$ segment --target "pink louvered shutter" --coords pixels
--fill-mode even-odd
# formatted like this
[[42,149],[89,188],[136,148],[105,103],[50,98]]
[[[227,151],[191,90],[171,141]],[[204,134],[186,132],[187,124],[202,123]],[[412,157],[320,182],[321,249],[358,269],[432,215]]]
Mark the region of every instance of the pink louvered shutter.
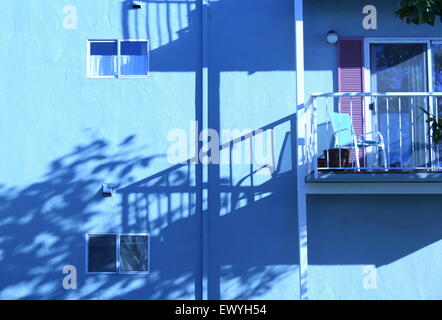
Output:
[[[338,43],[338,90],[341,92],[363,92],[363,63],[364,59],[363,54],[363,38],[341,38]],[[357,135],[362,135],[364,130],[363,109],[363,105],[362,98],[352,98],[344,97],[340,99],[340,112],[351,114],[354,128]]]

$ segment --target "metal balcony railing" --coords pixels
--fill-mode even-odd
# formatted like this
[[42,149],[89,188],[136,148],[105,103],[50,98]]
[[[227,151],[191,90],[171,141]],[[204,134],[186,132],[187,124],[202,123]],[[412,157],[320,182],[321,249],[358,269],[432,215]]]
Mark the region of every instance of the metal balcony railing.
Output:
[[342,92],[334,93],[313,93],[305,106],[304,112],[305,120],[305,139],[304,158],[306,162],[307,174],[317,179],[321,172],[344,173],[360,173],[435,172],[442,171],[441,154],[439,144],[435,144],[432,138],[433,133],[427,121],[428,117],[422,109],[428,111],[437,119],[442,118],[442,93],[424,92],[352,93]]

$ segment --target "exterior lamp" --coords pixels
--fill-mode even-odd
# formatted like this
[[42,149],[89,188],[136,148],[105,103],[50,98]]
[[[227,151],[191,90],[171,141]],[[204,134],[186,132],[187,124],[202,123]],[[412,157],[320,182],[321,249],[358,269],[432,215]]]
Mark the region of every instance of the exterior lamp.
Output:
[[328,32],[326,38],[328,43],[331,44],[336,44],[338,40],[338,36],[336,32],[333,30],[332,30]]

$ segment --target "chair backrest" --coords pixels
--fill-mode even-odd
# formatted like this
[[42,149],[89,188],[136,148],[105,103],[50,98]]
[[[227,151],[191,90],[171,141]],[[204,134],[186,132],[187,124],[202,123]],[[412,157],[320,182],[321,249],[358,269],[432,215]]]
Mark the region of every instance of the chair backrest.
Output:
[[336,147],[352,145],[354,143],[354,139],[355,133],[351,119],[349,114],[345,113],[331,112],[330,117],[331,124],[335,140],[335,145]]

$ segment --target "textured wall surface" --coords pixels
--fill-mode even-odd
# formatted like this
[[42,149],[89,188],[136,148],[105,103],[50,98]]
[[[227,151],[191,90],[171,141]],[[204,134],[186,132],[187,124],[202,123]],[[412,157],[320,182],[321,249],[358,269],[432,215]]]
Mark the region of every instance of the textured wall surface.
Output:
[[[311,299],[442,299],[442,277],[438,271],[441,267],[441,244],[442,234],[440,230],[442,214],[439,209],[442,203],[439,195],[317,195],[309,197],[308,219],[309,237],[309,286]],[[306,70],[306,92],[328,92],[337,91],[337,53],[335,45],[329,45],[325,40],[325,36],[329,30],[335,30],[338,35],[344,37],[361,37],[440,38],[442,29],[440,22],[433,27],[408,25],[393,16],[393,12],[397,6],[396,1],[346,1],[313,0],[305,2]],[[362,8],[369,4],[377,7],[377,30],[364,30],[362,23]],[[412,187],[418,190],[421,185],[415,183]],[[436,183],[433,188],[441,188]],[[380,193],[383,185],[379,185]]]
[[[0,102],[3,112],[0,122],[0,144],[3,148],[1,163],[0,268],[3,275],[0,279],[0,298],[139,299],[202,298],[202,291],[209,298],[268,298],[297,299],[298,293],[296,203],[289,157],[279,167],[278,181],[270,175],[255,175],[250,165],[173,165],[167,159],[167,152],[173,141],[167,140],[170,130],[181,129],[190,135],[190,121],[198,121],[214,129],[254,129],[271,124],[293,113],[294,85],[292,1],[243,1],[223,0],[210,5],[204,28],[201,1],[142,1],[142,10],[130,10],[131,1],[92,0],[48,1],[21,1],[5,0],[0,3],[2,30],[0,34]],[[85,235],[89,232],[150,232],[150,275],[89,275],[85,273]],[[146,38],[150,40],[150,79],[86,79],[86,44],[88,39],[123,39]],[[78,289],[67,291],[62,286],[64,265],[75,265],[78,271]],[[292,124],[290,116],[275,129],[276,153],[278,158]],[[78,16],[77,29],[65,29],[63,23],[69,11],[62,12],[67,5],[75,6]],[[118,187],[115,197],[103,198],[100,193],[101,183],[115,183]],[[208,54],[208,60],[203,63],[202,49]],[[203,228],[202,214],[208,216]],[[207,234],[209,242],[201,242]]]

